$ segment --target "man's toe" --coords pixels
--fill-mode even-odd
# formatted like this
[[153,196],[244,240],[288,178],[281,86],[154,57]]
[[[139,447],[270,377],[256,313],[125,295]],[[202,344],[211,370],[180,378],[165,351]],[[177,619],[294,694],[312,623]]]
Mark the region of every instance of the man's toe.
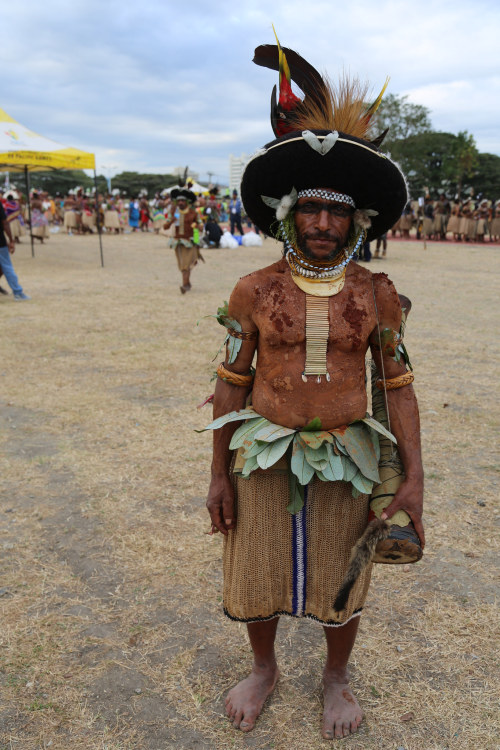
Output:
[[363,716],[361,714],[357,716],[356,717],[351,723],[350,730],[351,728],[351,733],[355,733],[358,729],[362,721]]
[[233,724],[235,728],[240,728],[240,724],[242,720],[243,716],[243,712],[241,710],[233,713]]
[[344,722],[343,727],[343,736],[346,737],[350,735],[351,731],[350,722]]
[[324,728],[322,734],[323,738],[328,739],[333,739],[334,734],[332,730]]

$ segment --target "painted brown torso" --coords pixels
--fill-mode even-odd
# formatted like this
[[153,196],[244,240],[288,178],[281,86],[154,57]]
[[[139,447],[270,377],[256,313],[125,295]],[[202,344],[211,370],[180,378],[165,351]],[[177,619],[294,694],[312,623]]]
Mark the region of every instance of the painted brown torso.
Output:
[[306,310],[306,295],[294,283],[287,265],[283,260],[269,268],[255,273],[245,279],[252,298],[252,318],[259,332],[257,355],[257,366],[253,392],[253,404],[257,411],[275,423],[295,428],[303,426],[315,417],[319,417],[324,428],[328,429],[349,423],[364,416],[366,411],[365,357],[370,335],[377,325],[370,272],[355,264],[349,264],[343,291],[329,298],[329,338],[327,352],[327,365],[331,379],[329,383],[323,375],[319,384],[312,375],[305,383],[302,377],[306,354],[305,328]]
[[178,239],[190,240],[193,236],[193,229],[192,224],[197,222],[197,214],[194,209],[190,209],[185,213],[181,212],[179,219],[179,225],[176,225],[175,230],[175,237]]

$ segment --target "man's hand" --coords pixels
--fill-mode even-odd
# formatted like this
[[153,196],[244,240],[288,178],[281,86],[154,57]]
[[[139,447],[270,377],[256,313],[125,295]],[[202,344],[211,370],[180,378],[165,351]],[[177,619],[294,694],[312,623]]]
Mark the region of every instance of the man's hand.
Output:
[[227,536],[229,529],[234,529],[236,522],[234,511],[234,492],[228,475],[213,475],[211,482],[206,505],[211,518],[213,530],[216,529]]
[[396,493],[392,502],[385,509],[381,515],[382,520],[390,519],[398,510],[403,510],[407,512],[414,524],[415,530],[419,537],[423,549],[425,545],[425,535],[422,522],[423,500],[423,486],[421,481],[406,478]]
[[13,254],[15,251],[15,243],[12,239],[8,241],[8,247],[10,254]]

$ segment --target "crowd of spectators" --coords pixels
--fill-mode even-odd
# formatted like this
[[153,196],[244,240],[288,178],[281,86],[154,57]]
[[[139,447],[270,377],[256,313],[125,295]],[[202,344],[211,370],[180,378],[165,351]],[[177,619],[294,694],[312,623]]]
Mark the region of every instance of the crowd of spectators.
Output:
[[[86,192],[81,188],[76,188],[63,195],[57,193],[53,196],[43,191],[31,192],[29,208],[23,194],[11,188],[0,193],[0,200],[6,212],[14,241],[18,243],[23,235],[29,234],[30,221],[33,236],[41,242],[50,237],[51,232],[65,232],[68,236],[88,234],[100,231],[113,234],[137,232],[152,232],[158,235],[162,230],[171,205],[170,190],[165,190],[150,199],[144,194],[128,197],[116,189],[109,194],[98,194],[97,201],[94,194]],[[232,235],[242,235],[253,226],[244,213],[243,206],[236,192],[220,195],[217,187],[197,197],[196,207],[205,228],[204,236],[209,244],[217,246],[224,231],[229,230]]]
[[498,242],[500,238],[500,200],[495,201],[482,196],[478,198],[468,197],[462,200],[456,198],[451,201],[443,193],[435,200],[429,195],[418,200],[411,200],[406,206],[402,215],[391,231],[393,237],[399,236],[405,240],[413,237],[439,241],[452,240],[456,242]]

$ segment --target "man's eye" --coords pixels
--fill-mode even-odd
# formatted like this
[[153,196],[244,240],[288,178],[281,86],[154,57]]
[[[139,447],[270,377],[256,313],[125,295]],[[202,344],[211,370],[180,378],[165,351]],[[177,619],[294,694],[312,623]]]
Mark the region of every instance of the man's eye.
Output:
[[317,205],[313,203],[306,203],[298,207],[300,211],[300,212],[305,213],[311,214],[313,213],[317,213],[319,209]]
[[329,212],[334,215],[340,217],[346,217],[351,215],[351,210],[347,207],[334,205],[329,208]]

